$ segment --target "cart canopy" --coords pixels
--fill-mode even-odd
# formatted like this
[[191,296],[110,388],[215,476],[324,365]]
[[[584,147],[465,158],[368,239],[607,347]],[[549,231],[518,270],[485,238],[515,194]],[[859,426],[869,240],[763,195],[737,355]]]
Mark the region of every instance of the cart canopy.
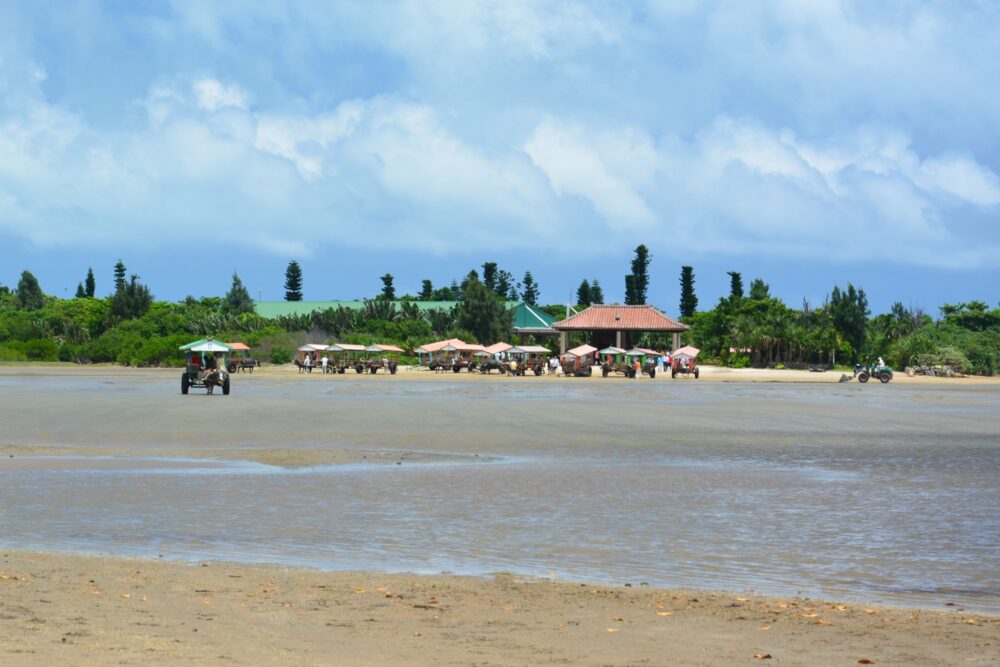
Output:
[[216,341],[210,338],[205,339],[201,339],[178,348],[183,351],[202,352],[228,352],[232,350],[227,344]]
[[612,346],[606,348],[599,351],[598,354],[603,355],[619,355],[627,353],[623,349]]
[[681,356],[685,356],[693,358],[699,355],[700,349],[696,348],[692,346],[686,346],[676,349],[671,353],[673,357]]

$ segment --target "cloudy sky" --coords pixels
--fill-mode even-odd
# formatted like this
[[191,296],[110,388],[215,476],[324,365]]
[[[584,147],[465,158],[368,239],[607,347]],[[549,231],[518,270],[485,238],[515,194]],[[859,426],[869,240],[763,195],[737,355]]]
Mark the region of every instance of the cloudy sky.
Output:
[[400,291],[416,291],[423,277],[443,285],[489,259],[516,274],[533,271],[545,302],[564,302],[583,278],[599,278],[609,299],[621,299],[632,248],[643,242],[653,251],[651,301],[675,313],[680,264],[693,264],[701,305],[711,305],[726,289],[728,269],[763,278],[791,304],[822,301],[834,284],[860,283],[877,311],[897,300],[933,311],[945,300],[1000,300],[1000,3],[982,1],[839,0],[564,2],[526,1],[218,2],[13,2],[0,3],[0,283],[15,284],[21,269],[32,269],[48,293],[70,294],[92,264],[102,293],[119,256],[163,299],[224,293],[234,270],[264,299],[281,299],[284,265],[294,257],[303,263],[306,299],[357,298],[378,292],[380,274],[392,272]]

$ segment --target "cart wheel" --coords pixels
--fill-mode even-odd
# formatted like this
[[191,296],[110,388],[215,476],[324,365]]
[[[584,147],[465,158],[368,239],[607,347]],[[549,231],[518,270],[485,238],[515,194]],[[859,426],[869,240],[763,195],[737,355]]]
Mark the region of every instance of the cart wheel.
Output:
[[222,386],[223,394],[228,396],[230,393],[230,379],[227,377],[224,381]]
[[235,373],[237,370],[237,366],[236,362],[231,362],[227,365],[227,369],[229,373]]
[[606,365],[602,367],[602,375],[604,378],[608,377],[609,373],[609,369]]
[[695,379],[698,379],[699,375],[699,370],[696,368],[694,372]]
[[356,363],[355,368],[357,374],[362,374],[364,369],[362,365],[361,364],[357,364]]
[[182,395],[187,395],[189,391],[190,383],[187,373],[186,372],[182,374],[181,387],[181,391]]
[[649,371],[649,375],[651,379],[654,379],[656,374],[656,372],[655,368]]

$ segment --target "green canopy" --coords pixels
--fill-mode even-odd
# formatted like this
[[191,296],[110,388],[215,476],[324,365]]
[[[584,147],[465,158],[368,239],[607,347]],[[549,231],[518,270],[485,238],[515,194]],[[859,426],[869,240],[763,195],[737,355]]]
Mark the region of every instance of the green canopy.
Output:
[[179,347],[180,351],[205,352],[226,352],[233,351],[231,347],[223,343],[214,340],[210,338],[204,338]]

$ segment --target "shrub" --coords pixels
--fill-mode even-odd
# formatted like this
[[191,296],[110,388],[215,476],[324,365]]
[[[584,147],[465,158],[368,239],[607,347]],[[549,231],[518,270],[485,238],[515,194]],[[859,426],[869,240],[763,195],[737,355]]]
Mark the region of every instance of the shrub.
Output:
[[273,347],[271,350],[270,359],[272,364],[282,364],[291,363],[293,359],[291,351],[283,347]]
[[27,361],[27,357],[23,351],[12,346],[4,345],[0,345],[0,362],[7,361]]

